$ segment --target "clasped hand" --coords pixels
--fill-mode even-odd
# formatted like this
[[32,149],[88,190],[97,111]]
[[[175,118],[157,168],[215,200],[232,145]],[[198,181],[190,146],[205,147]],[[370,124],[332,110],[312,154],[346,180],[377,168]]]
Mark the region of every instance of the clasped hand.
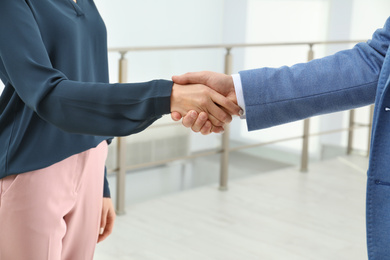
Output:
[[205,72],[197,72],[187,73],[180,76],[173,76],[172,79],[174,82],[171,98],[171,116],[174,121],[178,121],[183,118],[182,124],[186,127],[191,129],[195,132],[200,132],[205,135],[212,133],[219,133],[224,130],[223,126],[232,121],[232,115],[238,115],[241,109],[237,104],[237,100],[232,77],[221,73],[203,71]]

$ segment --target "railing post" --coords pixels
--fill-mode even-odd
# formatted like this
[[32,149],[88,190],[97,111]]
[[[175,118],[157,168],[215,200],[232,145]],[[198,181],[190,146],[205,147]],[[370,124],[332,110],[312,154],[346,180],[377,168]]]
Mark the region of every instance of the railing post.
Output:
[[309,148],[309,134],[310,124],[310,120],[309,118],[304,120],[303,134],[301,158],[301,167],[300,171],[303,172],[307,172],[308,170],[308,166]]
[[354,130],[353,128],[355,124],[355,110],[353,109],[351,110],[350,111],[349,122],[348,139],[347,150],[347,154],[350,155],[352,153],[353,149],[353,144]]
[[[221,153],[220,170],[220,185],[219,190],[224,191],[226,191],[228,188],[227,184],[228,180],[228,175],[229,157],[229,153],[230,131],[230,125],[226,125],[224,128],[225,130],[223,134],[222,135]],[[230,75],[231,75],[232,71],[232,61],[231,48],[227,48],[226,50],[227,50],[225,57],[225,74]]]
[[309,45],[308,57],[308,61],[310,61],[314,59],[314,54],[313,45],[311,42]]
[[[309,147],[309,138],[310,122],[310,118],[308,118],[304,120],[303,134],[301,157],[301,167],[300,171],[303,172],[307,172],[308,170]],[[314,59],[314,57],[313,44],[309,44],[308,58],[308,62]]]
[[367,151],[367,155],[365,156],[369,157],[370,153],[371,139],[372,129],[373,121],[374,109],[374,105],[371,105],[370,107],[369,118],[368,135]]
[[[126,141],[125,137],[117,137],[117,166],[118,172],[117,170],[116,187],[116,212],[119,216],[125,214],[125,187],[126,181],[125,183],[126,175]],[[119,83],[123,83],[127,82],[127,61],[125,57],[126,52],[121,52],[121,57],[119,61]]]

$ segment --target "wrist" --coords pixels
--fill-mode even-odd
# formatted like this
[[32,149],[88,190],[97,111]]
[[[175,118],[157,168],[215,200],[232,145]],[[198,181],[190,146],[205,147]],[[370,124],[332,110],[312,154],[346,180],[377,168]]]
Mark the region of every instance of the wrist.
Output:
[[170,111],[171,113],[175,111],[177,111],[177,106],[176,108],[177,100],[177,91],[178,91],[177,87],[178,87],[176,83],[173,83],[172,88],[172,90],[170,100]]

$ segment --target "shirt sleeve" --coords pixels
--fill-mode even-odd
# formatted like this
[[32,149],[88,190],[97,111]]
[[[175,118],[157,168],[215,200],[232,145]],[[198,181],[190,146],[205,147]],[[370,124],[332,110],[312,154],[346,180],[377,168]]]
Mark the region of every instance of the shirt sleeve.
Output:
[[26,1],[18,0],[11,1],[0,1],[0,66],[4,67],[7,75],[2,75],[7,84],[11,84],[18,95],[27,106],[34,111],[44,120],[65,131],[72,133],[107,136],[123,136],[142,131],[162,115],[170,113],[170,97],[172,89],[172,81],[158,80],[143,83],[123,84],[115,84],[88,82],[81,82],[69,80],[63,73],[52,66],[49,56],[43,42],[38,26]]
[[237,99],[238,106],[241,108],[240,113],[240,117],[241,119],[245,119],[246,118],[245,113],[245,102],[242,87],[241,78],[239,74],[234,74],[232,75],[235,91]]

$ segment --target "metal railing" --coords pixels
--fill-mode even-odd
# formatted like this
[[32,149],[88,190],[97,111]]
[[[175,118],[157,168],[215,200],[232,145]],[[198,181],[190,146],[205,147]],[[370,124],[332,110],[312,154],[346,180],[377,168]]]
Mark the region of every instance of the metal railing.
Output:
[[[350,154],[353,149],[353,144],[354,130],[366,127],[371,128],[373,119],[373,104],[370,108],[369,124],[360,124],[355,122],[355,111],[350,109],[349,116],[349,127],[335,130],[314,133],[310,133],[310,118],[304,120],[302,135],[280,139],[268,142],[258,143],[230,148],[230,128],[226,125],[224,134],[222,135],[221,148],[215,151],[206,152],[184,156],[163,160],[135,165],[127,165],[125,160],[126,156],[126,141],[123,137],[117,138],[117,168],[108,170],[111,172],[116,172],[117,179],[116,183],[117,187],[116,191],[116,210],[118,214],[125,214],[125,183],[126,171],[145,167],[149,167],[163,164],[178,160],[190,159],[218,154],[221,154],[220,167],[220,190],[227,190],[228,178],[228,170],[229,154],[234,151],[277,143],[292,140],[302,139],[302,144],[300,170],[302,172],[308,172],[309,150],[309,137],[334,133],[348,131],[348,138],[347,153]],[[287,46],[309,46],[307,61],[313,60],[314,56],[313,46],[318,45],[343,44],[354,44],[362,41],[318,41],[316,42],[276,43],[242,44],[205,45],[183,46],[147,47],[110,48],[108,52],[115,52],[120,54],[119,65],[119,82],[124,84],[128,80],[127,76],[128,62],[125,56],[129,52],[152,51],[177,50],[212,49],[225,49],[226,51],[224,63],[225,65],[224,73],[230,75],[232,72],[233,58],[231,52],[232,48],[264,47]],[[371,131],[368,131],[367,155],[369,155]]]

